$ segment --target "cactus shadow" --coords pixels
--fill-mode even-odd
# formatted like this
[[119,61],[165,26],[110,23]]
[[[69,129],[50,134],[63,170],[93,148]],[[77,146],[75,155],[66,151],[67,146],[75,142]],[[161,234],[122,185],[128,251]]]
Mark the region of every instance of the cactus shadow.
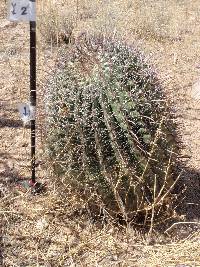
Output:
[[185,167],[186,168],[182,168],[183,172],[180,179],[177,183],[175,190],[175,193],[179,194],[178,195],[178,196],[177,203],[178,201],[177,211],[180,215],[181,214],[185,215],[187,221],[195,221],[200,219],[200,169],[199,171]]

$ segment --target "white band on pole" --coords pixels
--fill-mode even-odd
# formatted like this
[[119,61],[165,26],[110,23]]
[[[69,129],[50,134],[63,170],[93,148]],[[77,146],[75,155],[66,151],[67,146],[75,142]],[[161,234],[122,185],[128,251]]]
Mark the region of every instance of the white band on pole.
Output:
[[27,0],[9,0],[9,12],[8,19],[11,21],[36,21],[36,3],[35,1]]

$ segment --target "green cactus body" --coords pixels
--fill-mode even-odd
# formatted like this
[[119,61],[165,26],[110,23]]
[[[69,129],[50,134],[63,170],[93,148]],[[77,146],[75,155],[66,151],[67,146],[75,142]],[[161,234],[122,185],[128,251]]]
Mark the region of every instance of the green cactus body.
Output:
[[[67,182],[83,191],[87,187],[95,191],[100,197],[105,207],[118,213],[125,214],[130,219],[136,211],[143,210],[152,203],[153,195],[158,194],[165,184],[162,196],[173,181],[172,172],[168,173],[166,179],[166,172],[169,161],[174,162],[174,158],[170,152],[177,144],[173,133],[174,128],[169,116],[165,98],[162,89],[154,72],[139,52],[125,44],[104,38],[89,38],[83,37],[69,50],[62,53],[62,58],[66,58],[62,67],[55,74],[47,91],[47,108],[48,128],[47,145],[49,156],[54,161],[55,173],[65,178]],[[156,192],[153,191],[156,176]]]

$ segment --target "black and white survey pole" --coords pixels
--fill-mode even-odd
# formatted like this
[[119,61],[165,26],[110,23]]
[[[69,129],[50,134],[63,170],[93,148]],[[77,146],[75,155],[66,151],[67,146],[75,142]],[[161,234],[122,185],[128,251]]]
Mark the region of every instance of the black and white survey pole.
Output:
[[[35,157],[36,137],[36,125],[35,120],[36,100],[36,20],[34,21],[30,21],[30,106],[34,115],[35,116],[32,116],[30,121],[31,125],[31,183],[34,184],[36,183],[35,166]],[[34,3],[37,1],[35,0],[29,0]]]
[[14,21],[22,21],[29,22],[30,26],[30,103],[23,103],[19,104],[19,111],[22,119],[25,123],[30,122],[31,132],[31,174],[30,185],[34,188],[36,184],[38,188],[39,183],[36,182],[36,166],[35,162],[36,146],[36,123],[35,119],[36,107],[36,0],[9,0],[9,20]]

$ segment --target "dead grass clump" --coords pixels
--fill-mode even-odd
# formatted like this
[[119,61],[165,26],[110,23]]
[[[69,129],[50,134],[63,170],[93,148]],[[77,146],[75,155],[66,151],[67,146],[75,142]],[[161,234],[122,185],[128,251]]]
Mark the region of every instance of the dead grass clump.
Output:
[[173,267],[182,264],[190,266],[199,266],[199,247],[200,243],[198,230],[192,233],[183,240],[179,240],[174,234],[162,235],[155,232],[150,244],[146,235],[142,234],[128,227],[116,227],[112,224],[108,223],[103,225],[93,222],[84,216],[73,214],[77,207],[84,207],[83,203],[81,204],[78,199],[74,199],[73,203],[67,202],[71,199],[70,190],[68,190],[69,196],[64,199],[60,193],[60,189],[53,184],[49,184],[49,193],[42,196],[34,197],[29,194],[19,194],[19,192],[12,192],[3,198],[0,205],[2,233],[1,247],[3,258],[2,266],[90,266],[116,266],[153,267],[162,266]]
[[56,2],[52,0],[47,1],[40,1],[38,8],[38,27],[41,39],[52,46],[57,45],[57,46],[63,42],[67,44],[71,42],[72,34],[77,21],[76,6],[72,3],[70,4],[71,1],[60,1]]

